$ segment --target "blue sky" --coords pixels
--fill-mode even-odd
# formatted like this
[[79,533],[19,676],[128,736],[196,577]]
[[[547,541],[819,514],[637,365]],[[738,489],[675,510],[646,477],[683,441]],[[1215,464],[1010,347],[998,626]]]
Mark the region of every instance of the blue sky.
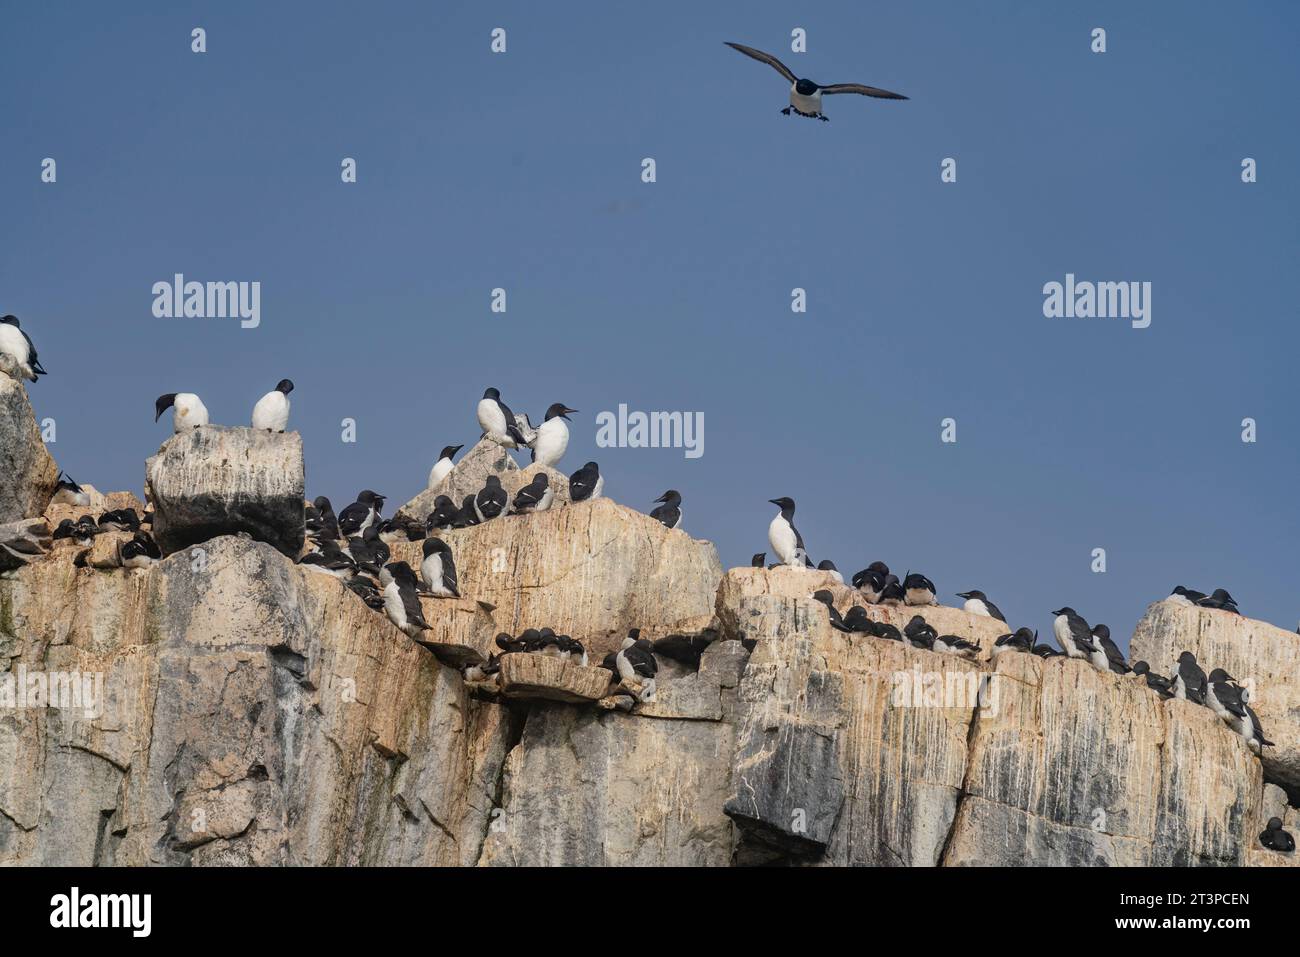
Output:
[[[716,543],[727,566],[765,548],[771,497],[792,495],[810,552],[850,572],[876,559],[929,574],[944,595],[982,587],[1017,624],[1049,630],[1050,610],[1067,603],[1126,638],[1147,604],[1177,585],[1230,588],[1247,614],[1293,628],[1300,615],[1295,559],[1297,202],[1294,44],[1300,13],[1294,4],[1061,3],[613,4],[9,4],[1,33],[0,310],[20,315],[51,375],[30,389],[38,415],[57,419],[56,459],[75,477],[103,489],[142,488],[143,463],[168,433],[151,415],[160,392],[197,391],[218,423],[245,424],[254,401],[285,375],[295,380],[293,423],[305,439],[309,490],[343,504],[368,486],[399,504],[421,489],[438,448],[475,440],[474,403],[489,384],[535,419],[556,400],[579,409],[565,471],[599,460],[610,497],[643,511],[668,486],[683,492],[686,529]],[[1070,272],[1082,279],[1152,282],[1152,325],[1044,318],[1042,285]],[[153,318],[151,286],[179,271],[189,279],[262,282],[262,322]],[[595,414],[618,408],[703,412],[706,450],[595,448]],[[780,115],[789,88],[775,72],[722,46],[727,39],[769,50],[818,82],[860,81],[909,94],[908,103],[828,97],[829,124]],[[358,160],[358,183],[340,182],[342,157]],[[808,313],[791,313],[791,288],[807,289]],[[207,29],[208,53],[189,51],[194,26]],[[1259,182],[1241,183],[1240,161],[1258,160]],[[488,310],[493,287],[507,289],[507,313]],[[940,183],[942,158],[957,159],[957,183]],[[489,51],[492,28],[507,29],[507,53]],[[807,30],[808,53],[789,52],[793,28]],[[340,442],[342,418],[357,419],[358,442]],[[943,418],[957,419],[957,443],[939,442]],[[40,182],[42,158],[57,160],[57,183]],[[1240,421],[1256,418],[1259,441],[1243,444]],[[1095,26],[1107,29],[1107,53],[1089,51]],[[656,159],[657,183],[641,183],[642,157]],[[1107,573],[1089,570],[1096,547],[1107,549]]]

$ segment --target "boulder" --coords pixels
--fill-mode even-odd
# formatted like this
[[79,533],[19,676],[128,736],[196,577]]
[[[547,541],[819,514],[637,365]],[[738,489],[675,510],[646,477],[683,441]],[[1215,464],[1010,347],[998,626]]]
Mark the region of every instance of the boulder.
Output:
[[0,373],[0,474],[5,478],[0,484],[0,524],[40,516],[48,505],[57,483],[58,469],[43,441],[24,385],[6,375]]
[[1168,599],[1152,604],[1137,625],[1131,643],[1131,658],[1147,660],[1153,671],[1169,675],[1180,652],[1190,650],[1207,674],[1217,666],[1225,669],[1242,684],[1252,688],[1251,707],[1256,711],[1266,734],[1276,746],[1263,748],[1264,773],[1268,781],[1282,785],[1295,797],[1300,796],[1300,635],[1273,625],[1227,612],[1184,605]]
[[[478,526],[450,531],[442,536],[452,549],[463,599],[486,601],[496,608],[490,613],[495,629],[488,639],[503,631],[515,635],[530,627],[548,627],[582,641],[592,661],[598,662],[610,651],[617,650],[630,628],[641,627],[648,638],[701,627],[710,621],[721,568],[713,543],[693,539],[683,531],[668,529],[647,516],[604,498],[531,514],[503,516]],[[422,542],[392,544],[392,558],[420,566]],[[460,627],[452,620],[443,632],[445,641],[488,650],[477,636],[451,630]]]
[[583,666],[578,663],[535,653],[514,653],[505,655],[500,659],[499,690],[506,698],[532,698],[577,703],[587,703],[600,700],[608,690],[613,676],[604,668]]
[[146,464],[146,491],[154,507],[153,536],[166,555],[219,536],[241,533],[272,545],[286,555],[296,557],[301,551],[305,535],[303,450],[299,433],[274,433],[242,427],[205,426],[173,435]]

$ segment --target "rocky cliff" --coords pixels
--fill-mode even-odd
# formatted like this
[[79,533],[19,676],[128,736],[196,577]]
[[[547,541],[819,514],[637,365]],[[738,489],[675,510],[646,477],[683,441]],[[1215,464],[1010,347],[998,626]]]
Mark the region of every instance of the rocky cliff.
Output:
[[[300,464],[298,438],[223,434],[171,438],[154,463],[180,455],[185,471],[149,472],[153,505],[203,502],[196,517],[174,507],[171,554],[145,568],[125,569],[66,538],[0,579],[0,864],[236,864],[671,865],[1290,864],[1257,844],[1266,817],[1295,818],[1285,801],[1300,733],[1292,729],[1285,654],[1300,639],[1226,613],[1154,607],[1139,627],[1134,648],[1159,666],[1184,646],[1255,679],[1261,717],[1278,748],[1261,762],[1210,710],[1182,701],[1162,701],[1137,679],[1100,673],[1083,662],[1011,654],[987,661],[997,624],[952,608],[921,609],[938,631],[979,640],[983,650],[972,662],[834,628],[811,592],[827,587],[845,612],[853,594],[819,571],[721,568],[712,546],[605,499],[495,520],[446,535],[460,570],[462,600],[423,599],[430,631],[416,644],[336,579],[288,556],[301,527],[259,531],[267,514],[293,525]],[[491,652],[493,635],[545,624],[585,640],[595,665],[634,626],[652,639],[678,633],[708,642],[697,664],[661,657],[657,694],[643,704],[609,693],[614,679],[601,669],[517,654],[494,683],[466,680],[459,667]],[[288,455],[257,510],[258,483],[212,466],[269,444],[249,460]],[[27,495],[48,500],[43,461],[19,409],[12,435],[27,442]],[[189,530],[216,509],[244,519],[194,538]],[[872,616],[901,626],[914,610],[871,606]],[[21,518],[48,521],[63,514],[41,502]],[[417,561],[419,543],[393,545],[394,557]]]

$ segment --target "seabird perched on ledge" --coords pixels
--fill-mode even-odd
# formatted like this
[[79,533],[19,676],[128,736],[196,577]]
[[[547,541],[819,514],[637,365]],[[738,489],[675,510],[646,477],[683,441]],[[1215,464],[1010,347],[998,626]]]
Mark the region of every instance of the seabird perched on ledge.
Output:
[[437,460],[431,469],[428,480],[428,488],[433,488],[442,482],[454,469],[453,457],[464,445],[445,446],[441,451]]
[[251,419],[252,428],[279,433],[284,432],[287,426],[290,410],[289,394],[294,388],[293,382],[287,378],[279,381],[274,390],[263,396],[254,406]]
[[156,412],[155,423],[160,418],[161,414],[169,408],[173,408],[173,428],[175,434],[190,428],[198,428],[209,424],[208,410],[197,395],[189,393],[171,393],[160,396],[155,403]]
[[1056,639],[1068,657],[1087,660],[1096,649],[1089,624],[1068,605],[1051,613],[1055,616],[1053,626]]
[[488,388],[478,403],[476,411],[477,421],[485,436],[498,445],[508,449],[526,447],[527,443],[517,424],[515,415],[500,399],[500,392],[495,388]]
[[38,360],[37,352],[29,336],[21,329],[19,320],[11,313],[0,318],[0,355],[9,359],[19,376],[34,383],[38,377],[47,373]]
[[982,591],[978,590],[963,592],[956,595],[965,599],[963,608],[967,613],[996,619],[1006,623],[1005,617],[996,605],[992,603]]

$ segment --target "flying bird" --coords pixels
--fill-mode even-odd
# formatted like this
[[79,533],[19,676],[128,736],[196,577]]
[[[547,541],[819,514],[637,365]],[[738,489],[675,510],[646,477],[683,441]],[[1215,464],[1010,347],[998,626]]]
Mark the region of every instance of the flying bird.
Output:
[[906,100],[907,96],[877,88],[855,83],[844,83],[823,85],[809,79],[798,77],[775,56],[741,44],[727,41],[726,45],[747,56],[771,66],[791,83],[790,105],[780,111],[787,116],[792,111],[801,116],[829,121],[822,111],[822,99],[824,95],[852,93],[881,99]]
[[282,433],[287,427],[290,408],[289,394],[295,387],[290,379],[282,379],[273,390],[258,400],[253,409],[251,424],[254,429]]
[[0,355],[9,358],[20,377],[36,382],[39,376],[47,373],[40,364],[36,350],[29,336],[21,330],[19,321],[13,314],[0,317]]

